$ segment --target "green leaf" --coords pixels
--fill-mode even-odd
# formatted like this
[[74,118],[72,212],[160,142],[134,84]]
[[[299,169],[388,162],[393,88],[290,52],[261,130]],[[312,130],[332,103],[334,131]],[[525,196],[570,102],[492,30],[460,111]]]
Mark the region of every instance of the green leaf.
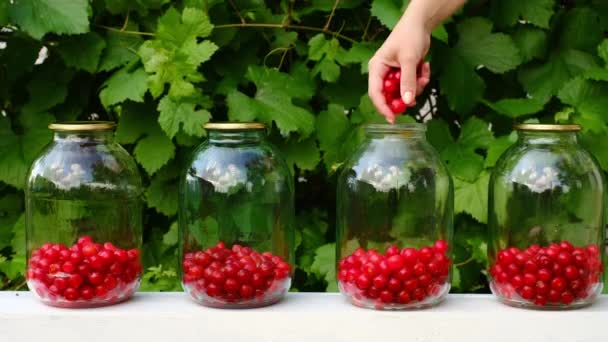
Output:
[[293,169],[294,165],[303,170],[314,170],[320,161],[320,152],[317,146],[314,138],[309,138],[305,140],[298,140],[291,137],[281,148],[284,156],[286,156],[286,160],[288,164]]
[[543,110],[545,105],[546,101],[544,100],[533,98],[525,98],[523,99],[503,99],[493,103],[492,102],[484,101],[487,106],[496,112],[502,115],[512,118],[516,118],[528,115],[535,114]]
[[371,58],[379,47],[377,44],[371,43],[361,43],[357,42],[352,45],[350,49],[343,54],[341,58],[341,62],[348,64],[354,63],[361,64],[361,73],[364,74],[368,72],[368,63]]
[[145,192],[146,201],[150,207],[155,208],[158,212],[170,217],[177,213],[178,191],[178,180],[179,170],[173,167],[164,167],[152,178],[150,185]]
[[481,120],[476,117],[470,117],[462,126],[460,135],[458,141],[458,143],[470,149],[487,148],[493,139],[493,135],[489,127],[488,123]]
[[213,28],[204,12],[196,9],[185,8],[181,16],[174,8],[170,8],[159,20],[156,33],[156,39],[147,41],[140,46],[138,53],[144,64],[146,72],[150,74],[148,81],[151,94],[156,98],[163,94],[165,85],[169,84],[169,95],[173,97],[184,97],[193,95],[195,91],[194,83],[203,82],[204,78],[198,70],[199,65],[209,60],[218,48],[215,44],[208,40],[198,42],[198,37],[207,37]]
[[447,44],[448,42],[448,33],[443,24],[442,24],[433,29],[431,36]]
[[101,36],[94,32],[84,34],[62,37],[59,41],[56,49],[63,59],[66,65],[92,73],[96,72],[98,67],[102,52],[106,45],[105,41]]
[[581,135],[581,141],[583,145],[598,161],[604,171],[608,172],[608,134],[597,134],[592,132],[588,132]]
[[443,120],[439,118],[435,118],[427,122],[427,138],[437,151],[441,152],[448,146],[454,143],[454,139],[450,131],[448,124]]
[[209,121],[212,115],[207,110],[203,109],[195,110],[196,103],[186,102],[176,102],[168,96],[165,96],[159,103],[158,108],[160,115],[158,120],[161,127],[170,138],[173,138],[181,128],[187,135],[199,137],[204,135],[203,125]]
[[456,55],[449,56],[448,62],[440,76],[440,80],[441,93],[447,97],[448,104],[450,109],[462,115],[467,114],[473,109],[477,102],[481,100],[486,87],[483,79],[460,57]]
[[600,19],[596,11],[589,8],[576,8],[567,11],[562,24],[561,31],[559,35],[559,43],[563,49],[572,49],[590,52],[595,52],[598,45],[604,36],[603,32],[600,25]]
[[9,7],[10,3],[9,1],[5,1],[1,3],[0,4],[0,27],[7,25],[9,21]]
[[[108,31],[106,41],[106,47],[101,57],[98,69],[100,71],[108,71],[134,62],[139,60],[137,52],[144,39],[137,35],[131,35],[112,31]],[[126,27],[127,30],[138,30],[138,26],[131,24]]]
[[441,152],[441,156],[446,162],[451,174],[459,178],[469,181],[474,181],[482,171],[484,162],[483,157],[473,151],[469,150],[458,144],[452,144],[454,145],[449,145]]
[[89,6],[89,0],[15,0],[10,9],[10,16],[14,23],[31,36],[37,39],[41,39],[46,33],[67,34],[81,34],[89,31],[89,22],[88,18]]
[[482,172],[477,180],[473,182],[464,181],[457,178],[454,179],[455,199],[455,213],[468,213],[479,222],[483,223],[487,223],[487,209],[488,191],[489,173],[485,171]]
[[53,66],[43,65],[34,69],[34,74],[27,86],[29,96],[29,100],[22,108],[23,112],[36,113],[42,112],[48,110],[61,103],[66,99],[68,92],[68,86],[72,78],[73,73],[68,71],[58,75]]
[[125,144],[133,144],[148,131],[149,125],[142,125],[142,123],[152,119],[153,117],[149,112],[155,110],[142,104],[127,102],[122,105],[120,109],[120,120],[119,118],[115,136],[118,143]]
[[140,140],[134,150],[134,154],[137,160],[143,167],[149,175],[152,175],[173,158],[175,154],[175,147],[170,139],[161,129],[161,128],[155,125],[148,133],[147,136]]
[[522,27],[515,32],[513,36],[514,41],[519,50],[524,62],[527,62],[535,58],[539,59],[544,58],[547,50],[548,42],[546,31],[539,29],[528,27]]
[[256,119],[269,124],[275,122],[283,136],[287,136],[292,132],[299,132],[302,138],[306,138],[314,131],[314,116],[307,110],[293,104],[292,98],[307,99],[312,93],[308,86],[294,81],[292,76],[275,70],[251,65],[247,73],[247,78],[255,83],[257,90],[254,98],[249,97],[236,90],[232,91],[227,98],[229,119],[236,121],[249,121]]
[[608,65],[608,39],[604,39],[600,45],[598,47],[598,55],[603,59],[604,63],[607,63]]
[[179,241],[179,230],[177,221],[172,223],[168,231],[163,236],[163,243],[170,246],[176,245]]
[[549,28],[549,23],[554,11],[553,8],[555,4],[555,0],[528,0],[524,1],[512,0],[501,0],[491,2],[491,14],[494,21],[500,26],[512,26],[516,24],[521,20],[525,21],[542,28]]
[[584,52],[576,50],[561,50],[551,54],[547,62],[543,64],[534,64],[520,68],[518,77],[520,82],[524,87],[527,92],[536,98],[545,98],[555,95],[563,86],[571,78],[597,66],[597,64],[592,56]]
[[608,85],[604,82],[598,82],[587,80],[581,77],[577,77],[566,83],[558,95],[559,99],[564,103],[576,107],[575,122],[580,123],[585,130],[591,130],[599,133],[604,132],[608,132],[608,128],[606,124],[608,120],[605,110],[608,105]]
[[329,243],[318,248],[315,252],[314,260],[310,268],[312,272],[325,279],[327,283],[326,292],[337,292],[338,290],[336,279],[336,243]]
[[341,47],[337,38],[325,39],[325,34],[321,33],[314,36],[309,42],[309,50],[308,57],[310,60],[318,62],[313,69],[313,75],[320,73],[323,80],[329,82],[333,82],[337,81],[340,75],[340,67],[337,62],[342,62],[341,57],[347,52]]
[[28,171],[31,164],[44,146],[50,142],[52,135],[50,131],[47,127],[54,120],[52,116],[46,113],[39,113],[25,112],[20,115],[20,125],[24,134],[15,134],[12,130],[8,118],[0,116],[0,180],[17,188],[23,189]]
[[508,136],[503,136],[495,139],[491,142],[488,148],[485,162],[484,167],[488,168],[494,166],[499,158],[514,142],[516,138],[516,134],[512,134]]
[[492,33],[492,22],[484,18],[477,17],[464,20],[457,26],[460,38],[454,50],[470,65],[475,67],[479,66],[483,66],[495,73],[503,73],[514,69],[522,63],[522,58],[517,47],[510,36],[500,33]]
[[134,72],[129,72],[128,67],[125,67],[116,72],[102,85],[102,89],[100,93],[100,99],[104,107],[107,108],[113,105],[129,100],[136,102],[144,102],[144,96],[147,90],[147,76],[143,68],[137,68]]
[[376,17],[382,24],[386,26],[390,29],[393,29],[401,17],[410,1],[406,0],[372,0],[371,12],[372,16]]

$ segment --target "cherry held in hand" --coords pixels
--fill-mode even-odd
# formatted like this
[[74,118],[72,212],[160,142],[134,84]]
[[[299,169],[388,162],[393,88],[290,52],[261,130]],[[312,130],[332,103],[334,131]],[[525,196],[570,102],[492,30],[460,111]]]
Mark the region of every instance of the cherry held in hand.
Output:
[[435,304],[449,289],[448,279],[451,261],[447,253],[449,245],[443,240],[438,240],[433,246],[425,247],[419,249],[411,248],[400,249],[395,246],[390,246],[384,255],[373,249],[366,251],[361,248],[357,249],[354,253],[342,259],[338,265],[338,280],[341,291],[348,296],[356,305],[381,309],[398,309],[423,306]]
[[563,241],[559,244],[553,243],[546,247],[533,245],[524,250],[513,247],[507,248],[499,251],[496,257],[496,262],[490,267],[491,285],[493,292],[504,299],[515,302],[532,304],[539,307],[557,307],[568,306],[577,301],[584,301],[597,293],[596,289],[600,282],[600,278],[603,267],[598,246],[574,247],[569,241]]
[[126,250],[119,248],[108,242],[104,244],[95,243],[89,236],[78,238],[78,242],[69,248],[61,244],[46,243],[41,247],[33,251],[29,259],[26,277],[29,288],[33,291],[48,305],[70,308],[81,307],[90,307],[113,304],[126,300],[137,290],[142,269],[139,249]]
[[408,108],[402,99],[400,91],[401,74],[400,70],[396,68],[391,68],[388,72],[385,77],[383,83],[383,93],[388,106],[394,114],[401,114]]
[[253,307],[271,304],[281,299],[289,288],[291,280],[290,276],[291,266],[280,257],[268,252],[261,253],[246,247],[235,244],[229,250],[222,241],[215,246],[202,251],[186,253],[182,261],[183,279],[183,285],[186,291],[196,300],[205,305],[216,307]]

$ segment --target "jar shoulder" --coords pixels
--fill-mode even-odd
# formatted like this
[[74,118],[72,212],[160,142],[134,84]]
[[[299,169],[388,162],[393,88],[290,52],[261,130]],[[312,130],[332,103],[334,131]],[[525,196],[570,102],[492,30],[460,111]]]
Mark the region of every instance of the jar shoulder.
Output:
[[42,191],[54,189],[70,190],[70,189],[87,187],[92,189],[97,188],[101,191],[114,191],[140,193],[142,188],[141,176],[134,159],[123,147],[116,143],[100,144],[61,144],[51,143],[33,163],[29,171],[27,185],[28,191]]

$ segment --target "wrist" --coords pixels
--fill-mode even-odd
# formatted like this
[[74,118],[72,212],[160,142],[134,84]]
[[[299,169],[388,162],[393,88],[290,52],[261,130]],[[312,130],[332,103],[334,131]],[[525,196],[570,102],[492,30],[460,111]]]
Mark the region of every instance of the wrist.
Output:
[[434,19],[436,13],[433,9],[429,7],[429,0],[411,0],[404,14],[400,20],[398,24],[402,24],[407,27],[417,27],[423,30],[427,34],[431,34],[437,24]]

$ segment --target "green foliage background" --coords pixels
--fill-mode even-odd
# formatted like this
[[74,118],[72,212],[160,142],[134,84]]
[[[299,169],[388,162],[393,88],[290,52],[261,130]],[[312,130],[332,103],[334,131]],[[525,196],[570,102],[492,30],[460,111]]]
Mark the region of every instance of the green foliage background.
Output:
[[[271,126],[270,137],[284,152],[296,176],[298,221],[296,291],[334,290],[334,243],[335,179],[341,165],[362,139],[362,124],[381,121],[366,95],[367,62],[393,27],[408,2],[401,0],[312,0],[308,1],[218,0],[12,0],[0,2],[0,78],[0,289],[24,289],[23,183],[29,165],[51,137],[46,125],[55,120],[89,119],[93,117],[118,121],[117,138],[134,156],[142,169],[146,185],[144,290],[176,290],[176,213],[177,177],[193,148],[205,138],[202,124],[210,120],[259,120]],[[432,82],[418,102],[399,122],[426,121],[429,138],[448,164],[456,185],[455,292],[485,292],[485,240],[488,175],[498,156],[515,140],[511,125],[516,122],[575,122],[583,125],[582,140],[608,171],[608,39],[608,2],[601,0],[574,1],[536,0],[470,0],[466,7],[434,32],[430,58],[433,70]]]

